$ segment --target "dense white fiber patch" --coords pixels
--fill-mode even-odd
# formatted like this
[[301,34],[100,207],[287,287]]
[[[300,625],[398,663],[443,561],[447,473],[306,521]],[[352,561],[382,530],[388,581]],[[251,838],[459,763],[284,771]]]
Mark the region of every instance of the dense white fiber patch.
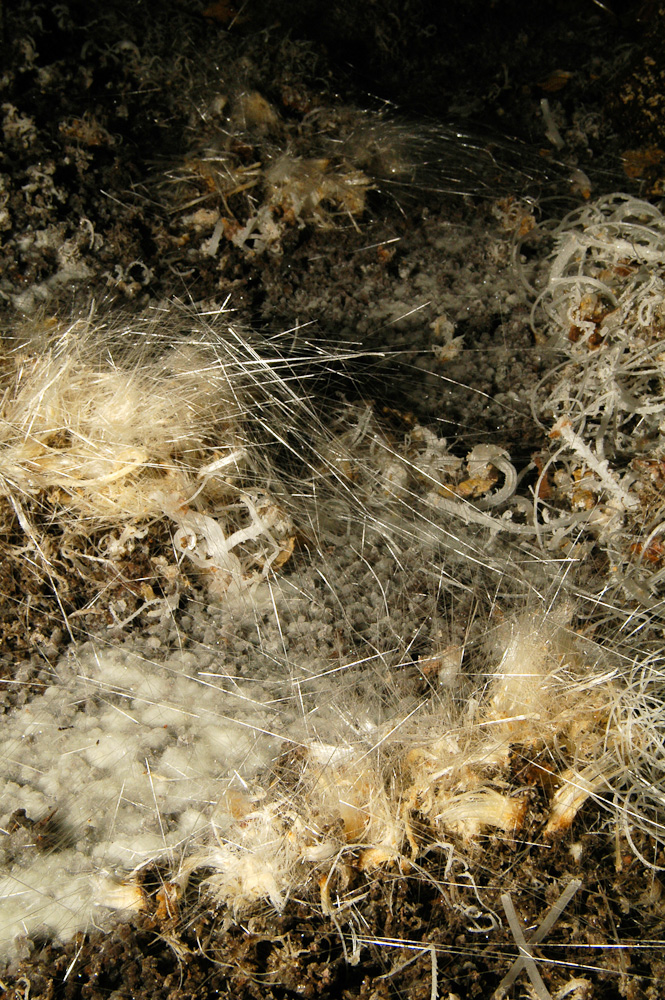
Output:
[[[47,689],[6,720],[0,750],[6,765],[0,793],[1,825],[11,832],[18,811],[48,819],[4,840],[2,947],[39,932],[66,938],[111,910],[141,910],[145,897],[133,875],[152,860],[167,865],[178,896],[194,872],[203,872],[202,899],[238,914],[264,900],[280,911],[293,891],[310,889],[349,855],[363,871],[416,858],[434,843],[468,845],[481,833],[515,836],[525,820],[529,790],[513,777],[512,753],[539,756],[552,776],[544,838],[569,830],[584,802],[595,797],[625,829],[653,829],[654,811],[635,810],[631,802],[632,768],[662,769],[662,755],[649,730],[648,696],[621,683],[618,667],[568,628],[565,614],[532,613],[500,627],[484,661],[489,671],[471,682],[464,700],[451,693],[450,649],[433,658],[432,686],[427,696],[414,699],[396,677],[410,667],[386,654],[370,662],[325,667],[323,634],[299,669],[295,663],[305,646],[293,625],[314,636],[305,618],[284,605],[279,612],[283,632],[295,635],[289,669],[259,644],[247,671],[223,651],[179,652],[157,662],[133,652],[90,644],[61,659]],[[640,678],[647,686],[658,681],[658,672],[643,664]],[[269,639],[275,630],[256,616],[257,634]]]
[[[268,733],[274,714],[264,708],[258,684],[211,676],[211,670],[224,670],[218,657],[180,653],[159,664],[132,653],[91,645],[60,661],[51,686],[3,724],[0,751],[4,763],[0,791],[0,824],[7,829],[13,811],[22,807],[30,816],[44,816],[57,806],[65,846],[57,853],[36,854],[26,846],[14,859],[5,848],[3,860],[12,873],[2,879],[2,946],[15,934],[44,928],[66,936],[90,923],[96,902],[105,902],[104,890],[95,885],[94,874],[127,870],[165,854],[176,860],[195,830],[200,832],[230,775],[249,779],[273,758],[279,741]],[[288,720],[281,712],[281,725],[286,732]]]
[[[663,833],[663,653],[656,599],[664,570],[661,531],[662,432],[661,311],[655,305],[643,323],[635,303],[651,257],[631,277],[623,313],[608,308],[623,296],[624,264],[608,261],[603,306],[572,298],[585,312],[586,339],[579,339],[567,293],[590,277],[564,254],[573,239],[563,222],[541,297],[551,370],[530,395],[542,451],[525,457],[514,442],[479,441],[461,424],[457,440],[398,411],[337,396],[314,406],[307,379],[333,370],[344,352],[284,349],[227,325],[222,311],[172,339],[178,321],[157,332],[154,323],[39,331],[5,352],[0,487],[12,566],[24,559],[71,610],[61,618],[73,638],[92,615],[87,637],[58,658],[44,641],[43,668],[2,720],[0,792],[0,949],[18,955],[40,937],[67,939],[92,923],[109,926],[109,912],[153,914],[166,935],[171,905],[188,922],[200,911],[240,920],[261,906],[280,913],[295,898],[340,921],[370,880],[428,876],[421,860],[433,851],[445,855],[445,899],[478,932],[498,925],[479,888],[481,845],[525,841],[554,846],[584,823],[655,867]],[[627,383],[603,378],[636,359],[654,392],[643,408],[630,406],[621,435],[611,414],[593,410],[598,384],[608,385],[615,403]],[[661,219],[632,202],[629,209],[659,248]],[[584,214],[572,222],[576,245],[590,238]],[[636,461],[629,443],[639,429],[646,452]],[[585,210],[592,216],[610,211],[604,201]],[[121,597],[106,594],[121,579]],[[120,405],[124,383],[132,406]]]

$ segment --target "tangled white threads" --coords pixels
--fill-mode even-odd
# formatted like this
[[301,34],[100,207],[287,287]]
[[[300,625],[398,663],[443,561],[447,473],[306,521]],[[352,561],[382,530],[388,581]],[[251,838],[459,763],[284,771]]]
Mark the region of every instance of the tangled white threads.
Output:
[[[263,458],[246,440],[246,415],[252,401],[243,395],[243,371],[231,349],[232,339],[207,330],[205,336],[173,336],[152,326],[101,338],[91,321],[81,321],[36,341],[8,346],[3,355],[0,443],[0,494],[10,499],[20,513],[27,536],[35,541],[38,534],[30,509],[57,509],[64,535],[108,534],[107,555],[119,548],[112,530],[122,527],[126,541],[148,523],[166,519],[178,525],[173,538],[175,550],[207,574],[210,585],[220,589],[246,587],[292,550],[294,529],[288,514],[265,490],[254,487]],[[168,331],[168,316],[159,319]]]
[[[537,335],[566,359],[545,377],[535,394],[536,410],[557,450],[548,458],[546,471],[539,480],[539,493],[544,483],[573,513],[576,530],[583,525],[597,536],[610,555],[616,577],[648,606],[651,594],[659,592],[660,549],[656,537],[662,516],[658,493],[660,463],[665,452],[665,278],[665,218],[657,207],[626,194],[611,194],[572,212],[554,229],[554,249],[546,282],[533,307],[532,322]],[[541,495],[540,510],[549,506]]]

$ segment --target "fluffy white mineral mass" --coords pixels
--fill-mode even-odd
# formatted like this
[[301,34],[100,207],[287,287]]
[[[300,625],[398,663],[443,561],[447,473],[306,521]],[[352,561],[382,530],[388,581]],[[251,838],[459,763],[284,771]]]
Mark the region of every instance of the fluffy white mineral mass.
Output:
[[661,541],[664,438],[665,221],[657,208],[618,194],[586,206],[561,221],[534,300],[533,325],[552,366],[530,400],[544,446],[531,462],[506,442],[447,441],[433,428],[410,422],[401,434],[384,429],[373,407],[336,402],[328,419],[316,420],[293,356],[268,360],[230,327],[167,343],[164,336],[112,338],[75,325],[35,346],[29,337],[3,359],[0,494],[13,522],[8,557],[32,559],[57,589],[64,566],[84,580],[92,563],[120,573],[119,553],[161,527],[169,584],[158,597],[145,580],[145,604],[91,635],[43,668],[39,689],[6,713],[0,731],[0,949],[41,933],[64,938],[115,911],[139,911],[147,903],[136,871],[156,860],[177,893],[199,872],[199,903],[240,913],[250,904],[282,908],[291,894],[309,891],[331,913],[330,874],[351,853],[355,871],[405,871],[434,845],[460,860],[478,834],[514,837],[528,820],[531,795],[527,770],[546,776],[531,833],[546,841],[573,826],[585,804],[593,804],[594,831],[620,833],[640,857],[663,840],[663,703],[662,604],[665,555]]

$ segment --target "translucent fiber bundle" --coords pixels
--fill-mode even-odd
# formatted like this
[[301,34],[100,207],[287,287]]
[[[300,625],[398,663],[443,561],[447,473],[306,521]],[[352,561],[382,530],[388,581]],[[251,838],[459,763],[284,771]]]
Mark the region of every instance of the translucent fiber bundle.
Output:
[[[293,526],[288,515],[267,489],[270,443],[247,438],[248,416],[252,408],[282,407],[284,433],[288,431],[288,404],[279,391],[286,384],[268,357],[260,358],[233,328],[214,328],[198,321],[199,330],[187,331],[188,317],[159,310],[154,318],[110,327],[91,319],[60,328],[37,327],[24,342],[4,342],[0,408],[0,493],[13,509],[28,540],[47,566],[74,540],[83,538],[112,558],[141,533],[156,532],[160,521],[172,525],[175,554],[207,574],[208,584],[222,593],[230,586],[241,590],[275,562],[286,561],[293,547]],[[61,552],[55,552],[42,525],[57,518]]]
[[572,212],[556,228],[546,282],[534,305],[533,320],[537,335],[564,357],[538,387],[535,398],[537,413],[552,441],[552,451],[541,469],[539,485],[543,508],[563,502],[573,513],[575,529],[592,531],[610,554],[615,576],[644,604],[650,605],[661,587],[661,462],[664,454],[665,380],[663,341],[665,334],[665,218],[657,207],[628,195],[612,194]]

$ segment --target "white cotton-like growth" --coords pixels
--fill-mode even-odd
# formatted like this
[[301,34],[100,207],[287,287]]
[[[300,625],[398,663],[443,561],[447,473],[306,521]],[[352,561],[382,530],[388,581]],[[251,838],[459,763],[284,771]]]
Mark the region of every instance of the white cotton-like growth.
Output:
[[546,720],[551,711],[552,665],[551,636],[546,633],[537,619],[527,616],[512,625],[499,665],[494,673],[491,686],[491,711],[494,718],[504,726],[516,725],[519,729],[521,723],[529,719],[533,725]]
[[[529,817],[530,787],[522,775],[529,767],[547,775],[541,830],[543,839],[565,834],[588,803],[596,803],[610,828],[659,834],[658,780],[665,756],[655,725],[663,673],[656,657],[636,661],[628,672],[618,659],[573,631],[573,605],[518,612],[497,625],[478,618],[466,650],[433,640],[418,661],[416,675],[430,679],[424,695],[412,695],[414,662],[406,645],[398,656],[390,644],[380,654],[372,644],[386,634],[405,593],[390,596],[394,560],[363,560],[361,535],[368,525],[350,522],[348,545],[324,547],[280,585],[270,576],[265,584],[270,601],[250,589],[244,606],[225,603],[217,642],[199,643],[153,662],[149,656],[93,642],[57,660],[44,690],[5,716],[0,741],[3,775],[0,785],[2,949],[8,951],[17,935],[42,933],[65,938],[110,914],[137,913],[149,905],[139,874],[155,862],[182,894],[195,887],[199,906],[227,910],[236,918],[266,904],[280,912],[292,897],[313,899],[331,913],[330,884],[349,867],[360,873],[405,872],[437,844],[464,858],[477,837],[518,838]],[[356,647],[341,652],[331,624],[357,612],[355,632],[374,610],[377,640],[358,638]],[[15,829],[16,809],[38,822],[56,811],[61,838],[50,851],[41,850],[34,830]],[[323,600],[313,581],[338,581],[330,595],[335,615],[308,615],[309,606]],[[364,603],[359,602],[356,582],[344,593],[345,562],[357,544]],[[430,443],[430,469],[465,471]],[[422,474],[406,461],[411,483]],[[415,549],[412,568],[422,560],[422,549]]]
[[[235,823],[221,823],[213,819],[212,828],[213,843],[198,860],[213,872],[206,880],[206,887],[219,903],[224,903],[237,915],[258,902],[268,901],[279,913],[284,909],[292,879],[293,869],[299,860],[297,845],[289,834],[289,825],[293,818],[276,807],[276,803],[264,803],[259,796],[252,802],[243,800],[240,795],[231,793],[225,797]],[[228,832],[228,840],[224,835],[225,828]],[[186,874],[188,862],[184,862]]]
[[[151,325],[108,330],[102,337],[90,319],[52,330],[36,328],[24,342],[5,342],[0,390],[0,495],[10,503],[30,543],[48,560],[38,524],[46,516],[57,517],[64,539],[93,535],[109,554],[124,547],[113,531],[127,539],[160,521],[173,524],[175,555],[189,560],[207,574],[208,583],[221,594],[230,587],[240,590],[291,554],[294,531],[289,515],[265,489],[255,490],[257,472],[266,460],[248,441],[246,419],[252,403],[243,386],[251,383],[253,360],[239,361],[236,343],[243,343],[231,328],[222,336],[210,328],[188,335],[173,330],[173,318],[164,313]],[[270,403],[271,391],[266,386],[264,402]]]
[[274,209],[279,208],[280,212],[297,220],[303,225],[305,220],[313,220],[320,226],[325,227],[331,225],[330,210],[350,216],[360,216],[364,212],[366,195],[372,184],[371,179],[347,162],[334,166],[328,158],[306,159],[283,154],[266,170],[266,192],[268,204]]
[[[363,741],[348,746],[306,742],[290,757],[288,782],[281,778],[258,800],[258,792],[237,793],[234,811],[237,826],[226,825],[223,845],[193,856],[187,869],[201,866],[216,869],[205,882],[214,899],[237,907],[261,896],[276,904],[285,894],[302,891],[315,874],[343,862],[346,855],[355,857],[363,870],[418,857],[432,842],[447,841],[454,835],[466,841],[487,830],[516,836],[528,813],[528,788],[514,779],[511,769],[512,753],[532,754],[546,762],[551,788],[550,815],[543,830],[545,838],[569,829],[587,799],[609,793],[619,803],[632,782],[631,770],[649,743],[647,714],[633,719],[630,747],[626,744],[623,715],[631,701],[611,671],[601,672],[604,664],[588,662],[589,649],[579,644],[566,626],[566,612],[549,617],[535,612],[508,623],[498,643],[499,658],[492,680],[479,694],[473,716],[453,718],[435,714],[428,721],[429,738],[419,738],[409,726],[387,739],[386,732],[378,729],[369,744]],[[388,738],[395,729],[393,721],[387,723]],[[371,746],[382,746],[378,757]]]
[[[216,94],[194,127],[195,142],[185,156],[156,178],[159,198],[166,201],[188,236],[194,234],[204,255],[216,256],[224,238],[248,254],[283,253],[282,240],[289,228],[311,226],[327,229],[335,225],[359,227],[367,220],[371,192],[400,206],[416,196],[420,204],[424,190],[437,200],[442,195],[482,195],[492,198],[505,187],[505,177],[518,171],[525,185],[543,176],[543,165],[528,147],[506,137],[472,135],[423,119],[415,124],[380,111],[317,102],[304,117],[285,116],[257,91]],[[448,357],[456,355],[454,343]]]
[[[665,335],[665,218],[659,208],[627,194],[614,193],[580,207],[565,217],[553,232],[554,246],[545,283],[534,305],[532,317],[536,334],[564,359],[543,379],[534,396],[536,414],[548,431],[552,445],[537,486],[538,506],[544,521],[560,515],[562,507],[572,512],[568,534],[587,530],[595,535],[608,554],[615,580],[647,606],[660,591],[662,554],[655,535],[660,521],[659,474],[665,447],[665,352],[663,348]],[[557,534],[552,547],[562,548],[562,534]]]
[[[269,765],[275,753],[276,738],[269,735],[271,710],[260,707],[256,683],[234,684],[201,675],[211,658],[182,653],[158,665],[133,654],[90,645],[75,658],[63,657],[49,687],[22,710],[3,720],[0,742],[3,773],[0,783],[0,824],[3,829],[0,890],[3,900],[0,936],[4,947],[15,934],[45,927],[53,934],[66,937],[88,925],[97,907],[136,908],[138,902],[129,890],[125,897],[117,887],[131,871],[154,859],[167,858],[175,869],[190,840],[211,828],[211,800],[215,802],[232,774],[250,778]],[[54,852],[44,853],[34,847],[34,836],[18,842],[9,835],[12,814],[20,807],[37,820],[56,808],[61,826],[61,841]]]
[[[665,840],[660,790],[665,766],[661,728],[664,665],[653,639],[647,654],[633,640],[631,615],[612,608],[603,622],[573,559],[561,566],[548,554],[575,519],[567,513],[538,522],[540,494],[519,497],[522,475],[507,448],[492,443],[449,443],[430,427],[412,423],[403,435],[386,431],[372,405],[339,405],[325,424],[308,403],[292,355],[274,358],[222,322],[216,330],[195,327],[166,345],[162,333],[115,338],[68,329],[46,337],[43,355],[30,337],[5,353],[1,463],[2,498],[16,539],[57,569],[70,550],[57,551],[44,525],[45,512],[69,535],[86,538],[88,558],[112,561],[122,548],[164,532],[159,556],[178,574],[196,568],[206,588],[160,600],[146,592],[144,625],[126,647],[114,647],[116,632],[91,631],[91,641],[49,661],[37,691],[6,713],[0,735],[0,840],[1,948],[8,953],[20,935],[66,937],[112,914],[146,913],[155,902],[141,878],[152,867],[179,898],[239,920],[261,906],[281,911],[296,897],[335,915],[346,905],[346,883],[417,873],[423,856],[442,849],[465,865],[481,839],[558,838],[592,812],[596,831],[618,832],[640,852],[643,837]],[[629,496],[636,487],[616,473],[612,457],[575,427],[580,443],[558,440],[576,463],[592,447],[583,475],[567,469],[577,490],[594,474],[604,490],[616,482]],[[613,497],[593,507],[606,524],[633,515]],[[146,428],[124,408],[123,384],[131,400],[157,424]],[[640,618],[634,633],[654,627]],[[114,625],[132,624],[136,611]],[[310,357],[296,359],[309,372]]]
[[83,325],[75,324],[43,342],[13,348],[6,354],[2,407],[2,470],[4,478],[28,494],[53,488],[66,491],[71,503],[91,518],[123,518],[152,516],[160,510],[154,493],[160,482],[171,478],[175,490],[187,483],[188,463],[209,455],[211,430],[226,425],[227,432],[220,445],[236,445],[238,407],[231,399],[222,360],[187,344],[172,349],[151,363],[146,346],[119,358],[98,354]]

